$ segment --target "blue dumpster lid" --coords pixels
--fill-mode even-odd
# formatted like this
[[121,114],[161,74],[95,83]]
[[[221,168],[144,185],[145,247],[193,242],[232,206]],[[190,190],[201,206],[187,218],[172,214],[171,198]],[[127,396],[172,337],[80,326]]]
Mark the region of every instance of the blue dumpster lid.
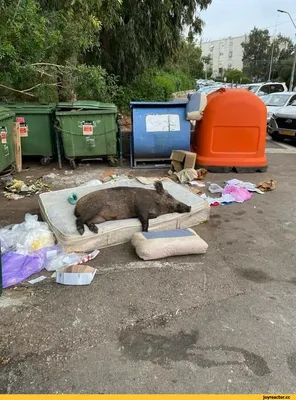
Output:
[[69,109],[69,108],[74,109],[116,109],[115,105],[111,103],[106,103],[89,100],[79,100],[81,101],[71,102],[62,102],[57,104],[57,108],[60,109],[66,108]]
[[136,106],[137,107],[148,107],[146,106],[153,107],[155,106],[160,107],[158,106],[167,107],[171,107],[178,106],[183,105],[181,106],[187,105],[188,101],[189,100],[177,100],[179,101],[160,102],[152,102],[154,101],[146,102],[130,102],[130,106],[132,107]]

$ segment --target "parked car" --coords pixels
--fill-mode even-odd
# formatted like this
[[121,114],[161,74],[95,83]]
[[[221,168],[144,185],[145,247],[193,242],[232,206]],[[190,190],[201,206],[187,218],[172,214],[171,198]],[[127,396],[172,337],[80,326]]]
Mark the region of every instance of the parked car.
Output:
[[261,83],[251,84],[247,86],[247,89],[253,93],[260,97],[266,95],[274,93],[282,92],[286,92],[288,91],[287,87],[285,83],[275,82],[269,82],[267,83]]
[[279,110],[279,108],[285,107],[291,105],[296,99],[296,92],[284,92],[280,93],[275,93],[271,95],[269,95],[263,100],[267,107],[267,114],[268,112],[267,121],[269,122],[272,115],[274,113]]
[[221,88],[220,84],[219,86],[209,86],[200,88],[197,92],[201,93],[205,93],[207,95],[219,89],[220,88]]
[[284,141],[285,139],[289,139],[296,140],[296,100],[294,100],[292,104],[288,106],[281,108],[277,111],[271,116],[268,126],[268,133],[274,140],[279,141]]

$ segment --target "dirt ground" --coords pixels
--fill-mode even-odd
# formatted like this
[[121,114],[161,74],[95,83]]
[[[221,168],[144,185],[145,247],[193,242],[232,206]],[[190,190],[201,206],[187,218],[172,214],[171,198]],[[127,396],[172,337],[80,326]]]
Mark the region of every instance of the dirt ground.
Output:
[[[56,284],[47,272],[41,271],[48,279],[35,285],[24,283],[15,288],[5,290],[0,300],[1,329],[0,350],[0,393],[296,393],[296,343],[295,339],[296,317],[295,271],[296,208],[295,203],[296,149],[289,146],[280,146],[270,143],[268,147],[269,169],[265,174],[208,174],[206,181],[221,184],[225,179],[238,178],[256,183],[271,178],[277,181],[276,190],[262,196],[256,194],[246,203],[212,208],[210,222],[194,228],[209,245],[207,255],[178,257],[152,262],[141,262],[130,244],[104,249],[92,263],[99,270],[91,285],[86,287],[68,287]],[[19,175],[22,180],[31,179],[54,173],[53,188],[70,187],[98,177],[110,167],[97,164],[84,165],[72,173],[67,165],[62,172],[54,165],[45,168],[30,162],[30,168]],[[0,226],[22,222],[26,213],[38,213],[37,197],[9,201],[0,194]],[[155,170],[135,171],[126,167],[114,172],[135,175],[157,176],[166,172]]]

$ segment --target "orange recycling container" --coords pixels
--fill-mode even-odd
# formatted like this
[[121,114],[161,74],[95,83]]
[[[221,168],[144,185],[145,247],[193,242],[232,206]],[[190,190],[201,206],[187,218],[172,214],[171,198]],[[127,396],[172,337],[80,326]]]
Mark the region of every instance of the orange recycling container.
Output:
[[261,99],[252,93],[244,89],[226,89],[222,88],[210,94],[207,98],[207,103],[202,120],[196,124],[192,147],[197,156],[196,164],[213,172],[229,172],[234,169],[238,172],[262,172],[266,171],[268,163],[265,153],[266,144],[267,120],[267,110],[265,105]]

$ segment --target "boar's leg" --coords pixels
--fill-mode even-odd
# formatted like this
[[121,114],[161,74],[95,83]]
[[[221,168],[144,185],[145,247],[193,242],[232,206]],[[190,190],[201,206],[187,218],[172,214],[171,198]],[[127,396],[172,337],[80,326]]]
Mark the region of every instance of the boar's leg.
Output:
[[84,226],[84,220],[80,217],[79,216],[76,220],[76,226],[78,231],[80,235],[83,235],[85,231]]
[[85,223],[91,232],[95,233],[96,234],[98,233],[98,229],[94,222],[89,221],[85,221],[87,222]]
[[137,214],[140,221],[142,225],[142,231],[144,232],[148,232],[149,222],[149,213],[148,211],[144,211],[139,208],[137,208]]
[[93,218],[87,221],[86,220],[86,225],[87,225],[90,231],[96,234],[98,233],[98,229],[96,225],[102,223],[106,221],[103,217],[99,216],[97,216]]
[[139,219],[142,225],[142,231],[144,232],[148,232],[149,224],[148,214],[147,216],[141,215],[139,215]]

